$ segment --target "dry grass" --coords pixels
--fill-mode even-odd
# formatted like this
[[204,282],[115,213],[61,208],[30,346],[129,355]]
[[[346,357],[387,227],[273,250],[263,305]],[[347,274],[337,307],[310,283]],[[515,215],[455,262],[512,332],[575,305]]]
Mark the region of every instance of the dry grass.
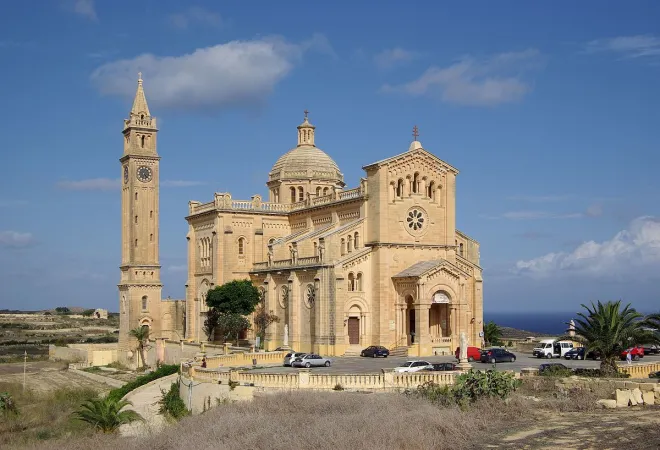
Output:
[[[268,395],[250,402],[221,405],[202,415],[188,418],[159,434],[138,440],[125,440],[115,437],[49,443],[32,448],[58,448],[70,450],[114,450],[120,446],[122,450],[155,449],[162,450],[188,448],[201,449],[272,449],[313,448],[317,450],[347,448],[354,450],[369,449],[467,449],[478,448],[485,433],[498,431],[504,422],[521,420],[516,404],[504,405],[502,401],[485,401],[467,411],[462,411],[457,408],[439,408],[422,399],[409,398],[398,394],[362,394],[339,392],[325,393],[297,392],[299,393]],[[465,423],[470,423],[471,432],[466,432]]]
[[68,437],[92,432],[91,428],[86,424],[71,418],[71,413],[79,407],[85,400],[98,396],[100,392],[87,388],[63,388],[47,392],[41,392],[30,390],[23,392],[21,384],[0,382],[0,392],[9,392],[14,399],[19,410],[19,414],[0,415],[0,448],[11,445],[22,445],[38,440],[44,440],[61,437]]

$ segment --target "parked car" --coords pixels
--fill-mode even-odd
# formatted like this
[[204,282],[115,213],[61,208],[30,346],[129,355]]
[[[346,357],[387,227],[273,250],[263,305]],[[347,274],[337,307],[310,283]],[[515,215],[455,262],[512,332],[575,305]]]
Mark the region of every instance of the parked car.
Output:
[[553,370],[563,369],[566,370],[572,370],[563,364],[559,363],[544,363],[539,366],[539,374],[543,373],[544,371]]
[[410,361],[403,362],[399,367],[394,368],[394,372],[399,373],[403,373],[416,372],[433,367],[432,364],[426,361],[414,360]]
[[573,347],[573,342],[565,340],[561,341],[554,339],[548,339],[540,341],[539,345],[533,349],[533,356],[540,358],[544,357],[550,359],[554,357],[559,358],[565,355],[566,352],[570,351]]
[[322,367],[320,366],[331,367],[331,360],[327,358],[324,358],[319,355],[310,353],[297,358],[292,362],[291,367],[303,367],[307,368],[314,367]]
[[290,352],[285,355],[283,363],[283,366],[292,366],[292,362],[297,358],[299,358],[305,355],[305,353],[299,352]]
[[365,357],[376,357],[381,356],[385,358],[389,357],[389,350],[382,346],[370,346],[361,351],[360,356]]
[[564,354],[564,358],[568,360],[569,359],[577,360],[592,359],[597,360],[595,359],[600,359],[600,353],[596,351],[590,351],[585,354],[585,347],[577,347],[570,350]]
[[644,357],[644,352],[643,347],[631,347],[621,352],[620,356],[622,361],[623,360],[627,359],[628,352],[629,353],[631,354],[631,359],[635,361],[638,361],[639,359]]
[[516,359],[516,355],[504,349],[500,348],[491,348],[489,349],[482,350],[480,357],[481,362],[493,363],[500,362],[514,362]]
[[645,344],[644,346],[643,344],[644,355],[651,355],[660,353],[660,347],[654,344]]
[[[481,355],[481,351],[482,350],[477,347],[468,346],[467,349],[467,353],[468,361],[471,362],[476,361],[474,360],[479,360]],[[460,358],[460,347],[457,347],[455,352],[455,356],[458,361]]]
[[446,363],[435,363],[431,364],[431,367],[428,367],[421,370],[425,371],[452,371],[457,370],[455,364],[453,363],[448,362]]

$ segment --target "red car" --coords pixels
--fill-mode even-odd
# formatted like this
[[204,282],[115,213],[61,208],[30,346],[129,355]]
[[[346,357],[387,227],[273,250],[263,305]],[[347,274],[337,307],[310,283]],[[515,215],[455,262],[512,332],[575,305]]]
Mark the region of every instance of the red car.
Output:
[[644,351],[643,347],[633,347],[625,350],[620,353],[621,360],[626,360],[628,353],[632,354],[631,355],[632,360],[638,361],[639,359],[644,357]]
[[[468,362],[479,361],[481,356],[481,351],[480,349],[476,347],[472,347],[468,346],[467,351]],[[460,348],[461,347],[457,347],[455,354],[456,359],[459,360]]]

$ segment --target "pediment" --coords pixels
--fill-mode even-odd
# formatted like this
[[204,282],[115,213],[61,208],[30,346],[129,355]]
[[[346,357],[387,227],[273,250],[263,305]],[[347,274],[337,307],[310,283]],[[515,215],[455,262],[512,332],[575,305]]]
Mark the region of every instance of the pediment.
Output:
[[410,171],[412,169],[424,171],[430,174],[436,174],[439,178],[448,172],[458,174],[458,170],[433,154],[422,148],[418,148],[368,165],[363,167],[364,171],[375,167],[387,169],[391,173],[402,173]]

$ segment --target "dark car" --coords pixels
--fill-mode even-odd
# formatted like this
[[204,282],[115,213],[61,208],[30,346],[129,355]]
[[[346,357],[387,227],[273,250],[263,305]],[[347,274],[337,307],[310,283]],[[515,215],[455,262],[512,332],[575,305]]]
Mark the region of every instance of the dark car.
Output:
[[516,355],[504,349],[500,348],[491,348],[482,350],[480,357],[480,361],[489,363],[504,362],[514,362],[516,359]]
[[585,358],[585,348],[583,347],[575,347],[564,354],[564,358],[568,360],[584,360]]
[[645,344],[647,345],[643,345],[644,356],[645,355],[651,355],[660,353],[660,347],[654,344]]
[[452,371],[457,370],[455,364],[453,363],[448,362],[446,363],[434,363],[428,368],[422,370],[424,371]]
[[389,350],[382,346],[370,346],[362,350],[360,355],[363,357],[377,357],[381,356],[385,358],[389,357]]

